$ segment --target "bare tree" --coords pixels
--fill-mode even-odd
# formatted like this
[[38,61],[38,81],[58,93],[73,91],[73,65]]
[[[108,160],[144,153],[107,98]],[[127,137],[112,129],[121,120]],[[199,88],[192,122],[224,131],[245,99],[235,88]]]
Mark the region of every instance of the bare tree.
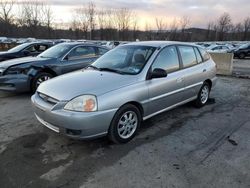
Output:
[[72,24],[73,28],[75,31],[78,30],[82,31],[84,34],[85,39],[87,39],[88,35],[87,37],[89,25],[88,14],[86,8],[87,7],[81,6],[83,7],[76,8],[73,13],[73,19]]
[[243,25],[244,29],[244,33],[243,40],[247,40],[247,36],[250,31],[250,17],[247,17],[244,21]]
[[177,36],[178,26],[178,21],[175,17],[172,22],[170,24],[170,33],[169,40],[177,40]]
[[185,30],[188,26],[189,26],[191,22],[189,17],[185,16],[183,16],[179,21],[180,26],[182,31],[183,34]]
[[45,4],[47,5],[44,5],[42,12],[43,10],[43,21],[45,26],[46,26],[48,33],[48,37],[51,37],[51,33],[52,25],[54,19],[53,14],[53,12],[50,5],[49,4]]
[[224,37],[225,33],[229,31],[232,24],[231,18],[229,14],[228,13],[224,13],[223,16],[222,14],[218,20],[217,26],[218,28],[219,36],[219,40],[224,40]]
[[41,1],[35,0],[33,1],[25,1],[21,2],[19,6],[20,6],[20,14],[19,16],[22,21],[22,24],[28,27],[36,27],[42,24],[42,20],[43,10],[44,5]]
[[90,40],[92,40],[94,38],[93,33],[95,29],[96,24],[95,21],[96,7],[94,3],[93,2],[89,2],[87,10],[87,16],[89,24],[90,30]]
[[159,33],[162,33],[165,29],[166,31],[167,25],[163,18],[155,18],[155,22]]
[[106,16],[106,11],[105,10],[101,10],[97,12],[98,22],[99,27],[100,31],[100,39],[103,40],[104,34],[104,28]]
[[190,23],[190,18],[186,16],[183,16],[179,21],[180,26],[182,35],[181,34],[181,38],[180,36],[181,40],[185,41],[187,37],[186,36],[185,30],[186,30],[188,26],[189,28],[189,26],[191,22]]
[[138,19],[137,14],[133,13],[135,14],[132,16],[132,26],[133,36],[133,40],[136,40],[137,38],[139,28],[138,23]]
[[121,37],[122,40],[126,40],[127,37],[125,33],[126,33],[126,30],[127,32],[131,24],[132,20],[132,15],[133,15],[132,11],[126,8],[122,8],[117,10],[116,11],[115,18],[117,25],[118,30],[120,35],[122,35],[118,37]]
[[6,1],[8,0],[0,0],[0,21],[1,19],[4,23],[9,24],[11,24],[13,22],[14,16],[13,11],[12,13],[14,2],[14,0]]

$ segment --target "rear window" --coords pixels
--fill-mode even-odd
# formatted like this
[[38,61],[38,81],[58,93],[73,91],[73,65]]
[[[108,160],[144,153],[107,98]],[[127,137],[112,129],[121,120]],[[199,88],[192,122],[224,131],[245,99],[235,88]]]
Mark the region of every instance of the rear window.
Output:
[[203,61],[206,61],[210,59],[210,55],[204,50],[205,49],[199,48],[199,50],[201,54]]
[[179,49],[183,64],[184,68],[189,67],[190,67],[197,64],[197,61],[196,57],[193,47],[189,46],[179,46]]
[[196,47],[194,48],[197,59],[198,64],[199,63],[202,63],[202,58],[200,53],[198,49]]

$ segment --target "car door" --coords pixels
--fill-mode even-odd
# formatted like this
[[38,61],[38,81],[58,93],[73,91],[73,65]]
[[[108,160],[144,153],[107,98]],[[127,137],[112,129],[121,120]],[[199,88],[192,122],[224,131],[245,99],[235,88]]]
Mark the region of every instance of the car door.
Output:
[[182,79],[182,74],[180,68],[180,64],[177,51],[176,46],[168,46],[161,50],[153,63],[151,67],[151,71],[157,68],[165,69],[168,74],[167,77],[147,80],[147,82],[149,93],[149,114],[153,114],[182,101],[182,90],[184,86]]
[[183,95],[183,100],[187,100],[194,97],[198,94],[199,89],[205,80],[204,80],[206,76],[206,71],[207,71],[204,64],[200,53],[196,47],[181,45],[179,45],[178,48],[180,54],[183,71],[183,81],[185,89]]
[[81,69],[87,66],[95,61],[98,57],[96,50],[96,48],[92,46],[77,46],[70,51],[68,55],[66,55],[62,61],[62,65],[63,65],[62,69],[62,73],[65,73]]

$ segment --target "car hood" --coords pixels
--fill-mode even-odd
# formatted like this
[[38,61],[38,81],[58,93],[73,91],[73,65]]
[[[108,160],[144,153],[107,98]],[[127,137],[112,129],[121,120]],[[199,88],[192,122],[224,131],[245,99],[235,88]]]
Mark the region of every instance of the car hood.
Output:
[[21,58],[18,58],[14,59],[1,62],[0,63],[0,67],[4,67],[6,68],[12,66],[23,64],[35,62],[40,61],[44,61],[48,59],[49,58],[33,57],[25,57]]
[[123,75],[115,73],[103,71],[91,70],[82,70],[71,73],[66,74],[52,79],[41,84],[37,90],[39,92],[49,96],[60,101],[68,101],[78,96],[85,94],[91,94],[97,96],[99,96],[106,93],[132,84],[137,81],[137,76],[133,75]]

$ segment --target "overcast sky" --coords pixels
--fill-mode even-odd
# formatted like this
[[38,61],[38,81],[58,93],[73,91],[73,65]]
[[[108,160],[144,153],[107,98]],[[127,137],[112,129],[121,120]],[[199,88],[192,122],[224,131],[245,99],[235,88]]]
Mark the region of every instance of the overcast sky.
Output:
[[[95,0],[94,2],[98,8],[128,8],[136,12],[138,17],[141,29],[145,25],[145,21],[149,23],[155,28],[154,17],[160,17],[167,18],[167,20],[171,20],[175,18],[179,18],[184,16],[188,16],[192,22],[192,26],[202,27],[206,27],[207,23],[215,20],[221,15],[225,12],[228,12],[231,16],[234,23],[238,22],[250,15],[250,0]],[[72,18],[71,14],[73,8],[82,5],[86,4],[90,1],[84,0],[48,0],[54,7],[55,16],[58,22],[68,22]]]

